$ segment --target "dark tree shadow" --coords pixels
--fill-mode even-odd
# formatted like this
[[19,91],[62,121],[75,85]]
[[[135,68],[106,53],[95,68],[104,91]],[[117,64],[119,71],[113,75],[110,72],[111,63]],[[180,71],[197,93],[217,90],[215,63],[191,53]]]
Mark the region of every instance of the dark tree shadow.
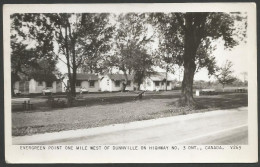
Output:
[[203,105],[204,107],[208,108],[225,109],[229,109],[243,107],[248,106],[248,94],[246,93],[233,93],[229,94],[213,96],[209,96],[203,97],[203,96],[196,98],[195,98],[198,103]]
[[[228,93],[230,94],[212,95],[211,95],[195,97],[196,102],[202,106],[200,109],[204,108],[225,109],[236,108],[244,106],[248,106],[248,101],[247,97],[248,97],[247,93]],[[116,104],[136,101],[136,98],[137,94],[131,93],[125,96],[116,96],[115,94],[110,96],[111,97],[91,97],[91,94],[81,99],[76,100],[74,105],[72,106],[75,107],[86,106],[103,105]],[[174,101],[166,105],[176,105],[176,100],[180,98],[180,93],[178,92],[167,92],[166,94],[162,92],[148,92],[143,96],[142,101],[153,99],[171,99]],[[13,110],[13,112],[38,112],[49,111],[55,109],[47,106],[46,102],[41,102],[34,104],[35,108],[34,110],[28,111]]]

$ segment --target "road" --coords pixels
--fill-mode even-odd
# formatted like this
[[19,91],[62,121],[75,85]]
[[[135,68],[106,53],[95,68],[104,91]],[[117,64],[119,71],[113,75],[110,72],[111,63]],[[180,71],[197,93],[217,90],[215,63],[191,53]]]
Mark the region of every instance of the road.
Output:
[[248,107],[236,108],[238,109],[221,110],[202,113],[193,114],[170,117],[153,120],[140,121],[124,124],[119,124],[102,127],[87,129],[75,130],[51,133],[41,134],[30,136],[13,137],[13,144],[30,144],[63,145],[63,144],[70,145],[185,145],[231,145],[235,144],[240,145],[248,144],[248,129],[247,125],[248,121]]

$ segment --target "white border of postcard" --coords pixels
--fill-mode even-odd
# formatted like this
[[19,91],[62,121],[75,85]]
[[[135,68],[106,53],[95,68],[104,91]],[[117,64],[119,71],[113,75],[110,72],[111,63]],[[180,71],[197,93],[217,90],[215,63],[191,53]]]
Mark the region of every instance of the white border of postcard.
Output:
[[[257,39],[256,26],[256,3],[196,3],[158,4],[152,3],[150,4],[18,4],[7,4],[3,6],[4,46],[4,79],[5,119],[5,155],[7,163],[161,163],[184,162],[188,163],[195,162],[211,163],[216,162],[258,162],[257,119],[257,48],[256,43]],[[21,150],[19,145],[12,145],[11,124],[11,99],[10,46],[10,14],[15,13],[67,13],[72,12],[76,13],[89,12],[109,12],[113,13],[128,12],[232,12],[248,12],[248,40],[249,44],[248,55],[249,92],[248,97],[248,118],[249,138],[248,145],[243,145],[240,150],[231,150],[228,145],[223,146],[225,150],[205,150],[198,151],[194,150],[176,151],[116,151],[93,151],[57,150],[53,151],[43,150]]]

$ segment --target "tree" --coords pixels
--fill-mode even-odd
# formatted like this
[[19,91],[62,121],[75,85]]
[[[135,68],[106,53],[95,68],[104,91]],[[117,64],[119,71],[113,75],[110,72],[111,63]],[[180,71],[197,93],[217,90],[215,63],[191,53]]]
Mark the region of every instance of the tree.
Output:
[[[103,13],[99,14],[91,13],[76,14],[70,13],[62,13],[30,14],[13,14],[13,26],[16,31],[16,33],[21,37],[16,40],[20,41],[20,38],[33,41],[30,45],[34,46],[34,50],[30,49],[30,54],[28,54],[27,44],[22,43],[22,45],[13,47],[20,51],[13,53],[16,54],[20,54],[21,49],[27,50],[23,55],[27,55],[25,60],[25,64],[31,63],[33,66],[37,60],[42,57],[50,57],[54,59],[58,59],[67,65],[69,82],[69,90],[72,96],[75,96],[76,73],[78,68],[84,64],[89,65],[97,64],[96,62],[109,48],[108,42],[111,37],[111,32],[114,28],[109,25],[109,14]],[[12,63],[15,64],[22,64],[20,63]],[[53,48],[55,44],[56,48]],[[19,67],[15,68],[19,70]],[[95,61],[91,60],[95,59]]]
[[156,52],[157,65],[162,68],[165,69],[166,73],[166,80],[165,89],[167,92],[167,82],[168,72],[175,73],[176,69],[176,67],[180,66],[182,63],[181,55],[183,54],[182,38],[180,38],[179,34],[173,32],[177,31],[176,27],[172,21],[174,21],[172,18],[171,20],[172,14],[168,14],[156,13],[149,16],[151,16],[149,21],[154,25],[154,27],[158,40],[158,49]]
[[136,55],[131,59],[133,59],[135,63],[133,63],[132,68],[134,72],[134,79],[137,84],[137,89],[140,90],[140,86],[143,82],[145,78],[146,77],[153,73],[155,71],[152,68],[152,67],[154,63],[151,55],[149,54],[144,50],[145,51],[140,51],[136,53]]
[[[14,90],[13,86],[16,81],[23,79],[28,79],[34,77],[32,73],[38,72],[41,70],[40,66],[42,62],[39,60],[45,59],[49,65],[55,65],[57,60],[52,56],[53,46],[53,41],[52,43],[53,36],[50,28],[49,30],[47,21],[42,19],[40,14],[12,14],[11,17],[11,74],[11,79],[12,95],[14,95]],[[48,75],[51,75],[53,68],[49,68]]]
[[110,40],[113,27],[109,26],[109,14],[103,13],[100,14],[92,13],[72,14],[66,13],[56,13],[52,14],[45,14],[45,16],[49,18],[51,23],[54,27],[55,39],[59,46],[59,53],[66,58],[65,62],[68,70],[69,86],[72,97],[76,95],[75,89],[77,69],[85,65],[89,65],[90,72],[93,72],[93,66],[97,64],[98,59],[100,59],[101,55],[105,53],[109,48],[108,41]]
[[[222,38],[225,48],[231,48],[237,45],[239,40],[240,41],[246,38],[246,29],[247,25],[246,21],[246,17],[239,13],[165,13],[158,13],[153,16],[151,20],[158,26],[158,24],[163,27],[174,27],[168,30],[171,32],[165,38],[171,39],[176,36],[182,42],[181,46],[183,53],[179,56],[181,60],[184,67],[184,72],[182,84],[182,93],[180,101],[181,105],[196,106],[193,96],[193,80],[195,73],[199,67],[199,66],[208,68],[210,74],[213,74],[215,69],[215,60],[213,56],[210,56],[211,52],[214,48],[212,45],[212,42]],[[236,22],[241,22],[245,24],[235,25]],[[171,47],[175,47],[174,45]]]
[[235,80],[236,82],[236,78],[232,76],[233,71],[231,70],[233,69],[231,69],[233,65],[232,62],[231,62],[227,60],[223,66],[217,69],[217,71],[215,75],[219,83],[222,85],[223,91],[224,93],[224,89],[225,85],[230,84],[232,84]]
[[45,81],[47,83],[52,83],[53,81],[57,81],[57,78],[55,74],[57,73],[56,64],[56,62],[49,60],[45,58],[43,58],[38,60],[38,65],[39,65],[37,69],[31,69],[28,76],[31,78],[35,79],[37,81]]
[[117,21],[118,23],[115,35],[114,42],[115,46],[114,47],[114,54],[110,58],[110,65],[116,67],[123,72],[125,79],[124,83],[123,81],[122,91],[126,91],[125,90],[128,80],[127,74],[131,74],[135,73],[136,75],[135,77],[138,81],[140,83],[146,74],[146,69],[150,67],[151,61],[150,54],[147,53],[146,47],[147,43],[151,42],[152,35],[148,36],[148,28],[145,20],[147,15],[143,14],[131,13],[121,14],[117,16]]
[[84,37],[80,42],[80,45],[84,46],[78,52],[82,51],[85,56],[85,58],[82,62],[80,66],[80,68],[82,68],[84,72],[93,73],[103,73],[105,69],[106,71],[106,66],[104,66],[104,62],[106,57],[108,53],[111,49],[112,44],[111,43],[112,36],[115,28],[110,21],[110,15],[105,13],[101,14],[84,14],[85,22],[84,20],[84,25],[86,33]]

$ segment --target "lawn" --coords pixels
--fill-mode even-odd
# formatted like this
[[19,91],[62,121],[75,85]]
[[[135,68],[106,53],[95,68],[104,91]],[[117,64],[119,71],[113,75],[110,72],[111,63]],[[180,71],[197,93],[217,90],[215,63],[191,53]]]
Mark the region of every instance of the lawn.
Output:
[[37,110],[29,112],[12,112],[12,135],[15,136],[30,135],[38,133],[54,132],[58,131],[96,127],[114,124],[151,119],[173,116],[198,112],[204,112],[217,109],[225,109],[241,107],[248,105],[247,97],[246,93],[237,94],[233,93],[213,96],[204,96],[196,97],[196,99],[200,104],[204,104],[204,109],[190,111],[186,111],[185,108],[176,108],[175,103],[178,99],[179,93],[166,92],[164,93],[150,94],[146,94],[143,100],[133,100],[134,94],[123,94],[118,93],[111,97],[99,95],[97,97],[89,95],[83,95],[87,97],[83,101],[87,104],[84,106],[43,111],[41,110]]

